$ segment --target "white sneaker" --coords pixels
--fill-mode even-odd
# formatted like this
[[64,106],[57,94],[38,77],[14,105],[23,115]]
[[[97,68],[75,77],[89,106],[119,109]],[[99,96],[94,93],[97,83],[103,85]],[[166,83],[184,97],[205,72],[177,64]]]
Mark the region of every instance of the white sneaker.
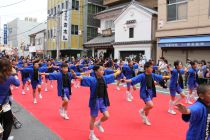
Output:
[[65,120],[69,120],[69,118],[67,112],[64,111],[64,118]]
[[100,140],[94,135],[96,134],[90,134],[89,136],[89,140]]
[[173,109],[169,109],[168,112],[169,113],[173,115],[176,115],[176,113]]
[[132,102],[131,96],[130,95],[131,93],[127,91],[126,92],[126,98],[128,102]]
[[144,123],[149,126],[152,124],[150,122],[146,116],[144,111],[143,110],[142,108],[139,112],[143,122]]
[[29,91],[29,87],[27,85],[26,90]]
[[151,124],[147,117],[145,118],[145,122],[144,122],[147,126],[151,126]]
[[25,91],[23,89],[22,91],[22,95],[25,95]]
[[45,88],[45,92],[49,91],[47,90],[49,89]]
[[9,135],[8,140],[13,140],[14,138],[14,136],[10,136]]
[[133,97],[131,93],[130,92],[129,96],[132,101],[134,97]]
[[120,87],[118,85],[116,88],[117,91],[120,91]]
[[37,104],[37,100],[35,98],[33,101],[34,104]]
[[145,122],[146,116],[144,111],[143,110],[142,108],[140,111],[139,109],[139,113],[141,117],[143,122]]
[[190,105],[194,104],[189,100],[186,100],[186,103]]
[[103,127],[102,127],[100,122],[98,120],[96,123],[95,121],[95,126],[98,128],[99,132],[104,133],[104,131]]
[[59,110],[60,116],[64,118],[64,112],[63,108],[60,108]]
[[43,98],[40,92],[39,94],[39,98],[42,99]]

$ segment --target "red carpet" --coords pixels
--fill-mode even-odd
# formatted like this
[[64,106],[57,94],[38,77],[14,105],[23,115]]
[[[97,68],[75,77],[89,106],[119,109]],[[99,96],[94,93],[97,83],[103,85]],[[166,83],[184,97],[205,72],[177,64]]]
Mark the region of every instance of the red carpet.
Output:
[[[103,134],[99,133],[97,129],[95,129],[96,135],[102,140],[167,140],[184,140],[186,131],[188,127],[188,124],[185,124],[181,119],[180,112],[175,117],[167,113],[168,106],[169,96],[160,94],[158,96],[154,101],[156,105],[149,116],[152,124],[150,127],[143,124],[138,112],[140,108],[142,108],[144,104],[139,98],[139,91],[135,91],[134,100],[131,104],[125,101],[125,88],[121,87],[121,91],[116,91],[114,85],[110,85],[108,89],[111,105],[109,108],[110,115],[110,119],[103,124],[105,131]],[[61,103],[61,99],[57,95],[57,88],[54,82],[54,89],[48,87],[49,91],[47,92],[42,91],[43,99],[41,100],[38,99],[38,104],[34,105],[32,101],[32,93],[31,89],[26,95],[21,95],[21,87],[13,90],[13,94],[16,101],[20,104],[41,122],[47,126],[64,140],[87,140],[89,133],[89,113],[88,102],[90,93],[88,88],[82,87],[78,89],[72,88],[73,95],[69,107],[68,111],[71,119],[67,121],[61,118],[58,111]]]

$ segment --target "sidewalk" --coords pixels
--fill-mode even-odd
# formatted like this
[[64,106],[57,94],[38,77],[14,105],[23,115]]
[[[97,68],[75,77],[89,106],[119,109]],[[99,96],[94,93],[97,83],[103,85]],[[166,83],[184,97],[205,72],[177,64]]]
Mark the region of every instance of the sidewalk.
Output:
[[18,129],[15,129],[15,127],[12,131],[11,136],[14,136],[14,140],[60,140],[60,138],[48,128],[41,123],[35,118],[29,112],[24,109],[14,101],[13,104],[12,110],[14,114],[19,120],[23,125],[22,128]]

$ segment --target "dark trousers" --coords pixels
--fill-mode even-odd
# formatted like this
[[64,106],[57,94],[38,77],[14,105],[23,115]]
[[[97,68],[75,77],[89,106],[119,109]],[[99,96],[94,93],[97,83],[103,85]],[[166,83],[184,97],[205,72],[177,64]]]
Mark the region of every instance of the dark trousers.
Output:
[[3,113],[2,114],[0,117],[0,121],[2,125],[4,130],[3,135],[3,136],[2,140],[7,140],[10,135],[13,124],[13,115],[11,111],[12,110],[8,111]]

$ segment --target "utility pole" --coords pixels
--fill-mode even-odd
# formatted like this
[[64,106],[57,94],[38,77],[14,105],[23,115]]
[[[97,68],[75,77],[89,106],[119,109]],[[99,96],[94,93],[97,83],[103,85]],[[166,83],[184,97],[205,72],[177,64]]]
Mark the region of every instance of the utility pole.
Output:
[[67,6],[68,10],[67,8],[68,23],[68,49],[71,49],[71,15],[72,11],[71,13],[72,9],[71,11],[72,5],[72,0],[68,0],[68,8]]
[[60,19],[60,15],[62,14],[58,13],[57,16],[56,21],[57,19],[57,27],[56,40],[56,59],[59,60],[60,50],[60,24],[61,26],[60,22],[61,20]]

